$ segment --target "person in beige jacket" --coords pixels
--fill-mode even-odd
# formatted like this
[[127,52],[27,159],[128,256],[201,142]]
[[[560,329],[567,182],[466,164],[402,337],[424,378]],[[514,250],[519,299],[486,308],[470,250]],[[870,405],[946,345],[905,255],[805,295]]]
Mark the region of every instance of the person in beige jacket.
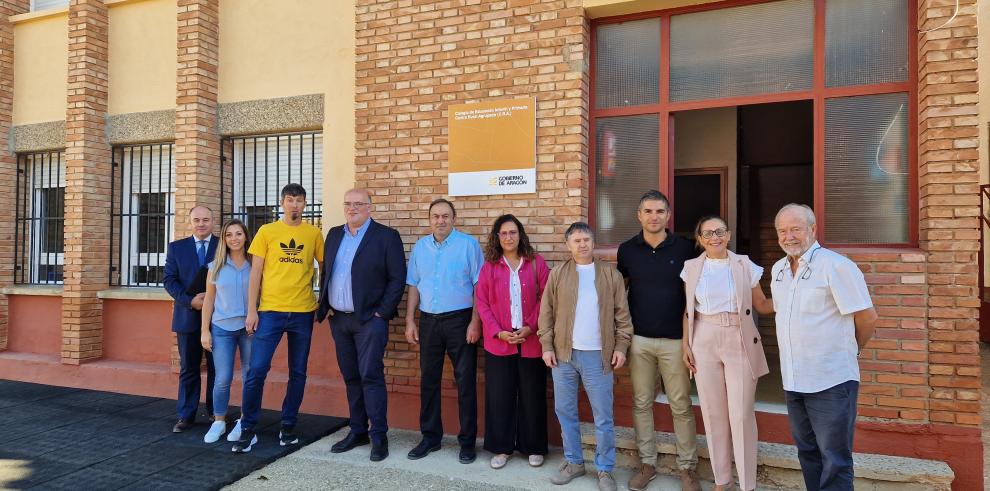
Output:
[[576,222],[567,229],[564,239],[573,257],[551,271],[542,300],[538,333],[543,352],[543,360],[552,370],[556,414],[561,426],[565,460],[557,473],[550,479],[553,484],[565,484],[585,473],[578,415],[578,387],[583,383],[594,415],[597,444],[595,462],[600,490],[616,490],[616,485],[612,473],[615,463],[615,441],[613,419],[613,371],[624,366],[633,330],[629,313],[623,277],[612,265],[595,260],[593,256],[594,243],[593,232],[585,222]]

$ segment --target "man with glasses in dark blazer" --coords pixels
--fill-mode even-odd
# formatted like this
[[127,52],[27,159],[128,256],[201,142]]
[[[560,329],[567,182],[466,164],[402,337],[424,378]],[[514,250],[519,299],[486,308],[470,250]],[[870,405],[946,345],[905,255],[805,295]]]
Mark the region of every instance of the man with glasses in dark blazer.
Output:
[[329,318],[338,364],[345,383],[350,415],[350,433],[331,447],[333,453],[345,452],[361,445],[372,443],[370,461],[380,461],[388,457],[387,426],[387,391],[385,382],[383,357],[388,340],[388,321],[395,317],[405,287],[406,267],[402,242],[398,232],[371,219],[371,196],[365,189],[352,189],[345,193],[343,203],[346,223],[331,229],[326,236],[319,307],[317,321]]
[[[212,234],[213,230],[212,210],[202,205],[193,207],[189,214],[189,223],[194,235],[170,243],[167,248],[163,282],[166,291],[174,299],[172,329],[176,334],[180,363],[180,371],[177,404],[178,421],[173,427],[173,432],[179,433],[191,428],[194,424],[201,393],[201,366],[204,353],[200,340],[201,330],[201,314],[205,293],[206,269],[213,260],[219,239]],[[206,411],[212,417],[213,413],[212,395],[215,375],[212,354],[206,351],[207,368]]]

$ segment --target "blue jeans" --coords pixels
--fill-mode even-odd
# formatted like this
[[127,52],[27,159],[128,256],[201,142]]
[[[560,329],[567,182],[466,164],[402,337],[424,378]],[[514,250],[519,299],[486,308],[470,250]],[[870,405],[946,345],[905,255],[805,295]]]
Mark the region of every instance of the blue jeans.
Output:
[[572,464],[584,464],[578,410],[578,390],[579,382],[583,384],[593,411],[597,444],[595,458],[595,465],[598,471],[613,471],[616,456],[613,416],[613,372],[605,373],[601,351],[590,351],[572,350],[570,362],[558,362],[558,366],[552,369],[555,405],[555,411],[561,427],[565,460]]
[[258,327],[253,336],[249,370],[244,386],[244,390],[241,425],[243,430],[253,430],[259,419],[264,385],[275,351],[281,340],[284,333],[288,339],[288,360],[289,376],[282,408],[281,425],[294,428],[305,389],[307,366],[311,343],[314,318],[314,312],[282,312],[266,311],[259,313]]
[[230,387],[233,377],[235,352],[239,350],[240,354],[242,377],[242,385],[247,379],[251,348],[251,339],[244,328],[237,331],[228,331],[213,325],[211,329],[212,337],[212,350],[214,361],[216,377],[214,382],[213,399],[214,415],[219,417],[226,416],[228,408],[230,395]]
[[798,455],[807,490],[811,491],[840,490],[852,490],[854,477],[852,453],[859,382],[848,381],[816,393],[803,393],[784,391],[792,435],[798,450]]

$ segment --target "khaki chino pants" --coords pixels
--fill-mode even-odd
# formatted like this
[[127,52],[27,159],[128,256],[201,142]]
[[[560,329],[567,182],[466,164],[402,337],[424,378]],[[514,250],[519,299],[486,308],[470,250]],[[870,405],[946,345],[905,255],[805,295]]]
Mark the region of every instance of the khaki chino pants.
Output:
[[678,467],[682,469],[694,469],[698,461],[696,427],[690,395],[691,383],[688,371],[682,360],[681,339],[651,338],[634,335],[632,339],[629,360],[633,392],[633,417],[636,442],[641,462],[655,466],[657,458],[653,407],[655,403],[658,376],[669,401],[675,430]]

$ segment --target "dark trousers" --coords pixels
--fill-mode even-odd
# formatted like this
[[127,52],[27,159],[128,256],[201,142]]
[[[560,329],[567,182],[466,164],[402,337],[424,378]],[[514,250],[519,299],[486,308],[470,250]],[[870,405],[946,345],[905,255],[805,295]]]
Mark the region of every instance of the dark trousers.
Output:
[[387,392],[385,382],[383,358],[388,339],[388,330],[387,321],[374,315],[368,322],[362,324],[355,314],[335,311],[330,321],[338,364],[345,383],[350,415],[350,431],[356,435],[369,434],[372,440],[379,443],[386,439],[387,431]]
[[[201,395],[201,368],[204,352],[201,342],[201,330],[197,329],[188,333],[176,333],[178,350],[180,359],[180,369],[177,402],[177,415],[179,420],[191,421],[195,419]],[[206,410],[209,415],[213,416],[213,392],[215,376],[215,369],[211,352],[205,352],[207,364]]]
[[437,315],[421,312],[419,335],[420,344],[421,398],[420,425],[424,439],[434,444],[439,443],[443,435],[441,411],[442,392],[441,387],[445,355],[451,359],[457,388],[460,428],[458,439],[459,445],[474,447],[477,435],[477,345],[466,342],[466,332],[472,317],[472,308]]
[[243,430],[253,430],[260,417],[264,386],[274,354],[284,333],[288,339],[288,362],[289,376],[282,407],[281,426],[292,427],[296,425],[298,413],[304,394],[314,321],[314,312],[283,312],[265,311],[260,313],[257,329],[252,338],[250,362],[247,378],[244,382],[241,425]]
[[496,454],[511,454],[516,450],[527,455],[548,455],[547,405],[547,368],[541,358],[525,358],[518,355],[498,356],[485,352],[486,427],[484,449]]
[[807,490],[811,491],[842,490],[852,490],[854,477],[852,453],[859,382],[848,381],[816,393],[803,393],[784,391],[791,430],[796,446]]

